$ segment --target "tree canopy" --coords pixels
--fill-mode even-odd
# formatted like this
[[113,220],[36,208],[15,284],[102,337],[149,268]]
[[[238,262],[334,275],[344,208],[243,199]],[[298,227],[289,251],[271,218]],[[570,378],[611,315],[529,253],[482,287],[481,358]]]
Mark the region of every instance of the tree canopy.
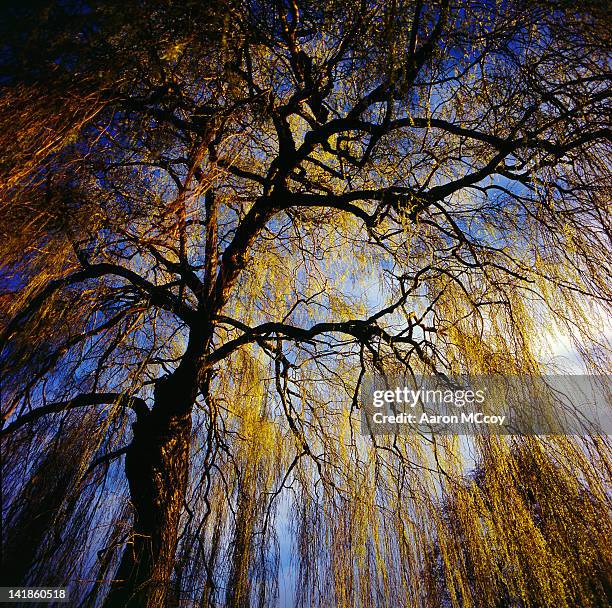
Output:
[[[539,374],[549,335],[567,334],[590,370],[606,371],[609,354],[603,328],[610,309],[610,15],[604,3],[555,0],[392,0],[288,0],[138,1],[38,2],[9,4],[3,21],[0,84],[0,321],[4,527],[2,584],[69,584],[77,603],[94,606],[268,606],[278,599],[279,543],[291,531],[297,606],[603,606],[611,591],[592,571],[610,572],[608,472],[609,444],[603,437],[494,437],[473,439],[468,450],[458,437],[370,436],[361,433],[358,393],[364,374],[374,369],[422,374]],[[444,588],[443,599],[426,590],[434,543]],[[469,462],[482,462],[487,484],[465,481]]]

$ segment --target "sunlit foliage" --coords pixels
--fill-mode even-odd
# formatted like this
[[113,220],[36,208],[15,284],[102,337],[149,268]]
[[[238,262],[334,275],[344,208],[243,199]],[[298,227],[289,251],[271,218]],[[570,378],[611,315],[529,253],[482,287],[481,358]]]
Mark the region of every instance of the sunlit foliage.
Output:
[[602,437],[480,438],[402,436],[372,437],[361,434],[358,392],[364,373],[376,369],[425,373],[538,374],[545,370],[546,341],[567,335],[590,370],[607,371],[606,316],[610,310],[610,16],[599,2],[461,0],[132,2],[41,2],[6,10],[0,105],[0,302],[4,546],[1,584],[67,585],[84,606],[266,606],[275,604],[288,552],[295,572],[295,605],[307,607],[466,606],[605,606],[610,598],[609,444]]

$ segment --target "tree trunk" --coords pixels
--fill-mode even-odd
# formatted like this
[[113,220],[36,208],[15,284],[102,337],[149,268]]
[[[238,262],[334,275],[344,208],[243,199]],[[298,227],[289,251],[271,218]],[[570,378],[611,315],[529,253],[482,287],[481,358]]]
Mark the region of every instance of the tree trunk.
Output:
[[126,455],[125,466],[134,516],[132,536],[125,548],[112,588],[105,602],[107,608],[160,608],[166,605],[177,542],[178,526],[187,488],[190,452],[191,410],[195,391],[181,374],[174,374],[159,381],[156,387],[154,407],[148,415],[134,424],[132,442]]

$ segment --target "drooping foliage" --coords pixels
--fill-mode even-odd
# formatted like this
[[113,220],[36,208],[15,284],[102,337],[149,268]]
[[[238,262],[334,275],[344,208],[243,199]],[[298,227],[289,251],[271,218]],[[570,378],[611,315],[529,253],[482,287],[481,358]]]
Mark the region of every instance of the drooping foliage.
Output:
[[2,27],[0,122],[0,302],[3,500],[3,584],[69,585],[76,606],[269,606],[288,592],[296,606],[605,606],[610,601],[609,443],[602,437],[381,437],[361,434],[358,392],[364,374],[375,369],[415,373],[537,374],[550,369],[549,346],[564,334],[591,370],[607,371],[606,315],[610,312],[610,14],[598,2],[457,0],[200,1],[42,2],[9,4]]

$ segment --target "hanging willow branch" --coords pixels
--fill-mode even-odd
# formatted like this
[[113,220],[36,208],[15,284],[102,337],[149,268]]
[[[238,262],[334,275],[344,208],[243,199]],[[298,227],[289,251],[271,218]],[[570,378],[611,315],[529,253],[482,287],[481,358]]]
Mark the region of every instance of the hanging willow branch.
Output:
[[378,436],[360,432],[359,392],[367,373],[533,375],[552,371],[550,343],[568,342],[591,373],[610,371],[605,325],[610,313],[610,16],[598,2],[453,0],[380,2],[299,0],[66,3],[53,1],[9,7],[0,27],[5,46],[0,59],[0,384],[2,408],[3,585],[68,586],[76,606],[273,606],[289,585],[285,604],[305,607],[602,606],[610,603],[609,441],[601,436],[535,437]]

